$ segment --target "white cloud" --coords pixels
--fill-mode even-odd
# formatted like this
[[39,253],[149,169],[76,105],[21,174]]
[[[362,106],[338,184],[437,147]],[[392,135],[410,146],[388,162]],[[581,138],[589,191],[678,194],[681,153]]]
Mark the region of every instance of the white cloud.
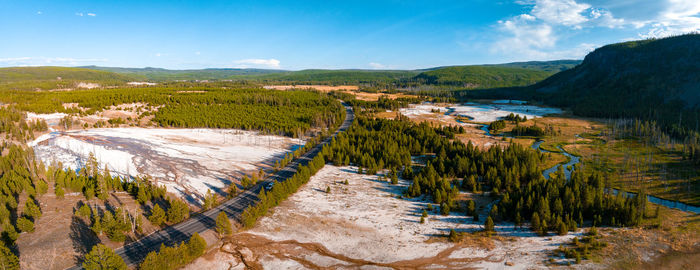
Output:
[[98,16],[94,13],[87,13],[87,15],[93,17]]
[[374,62],[370,62],[372,63],[369,63],[369,66],[373,69],[385,69],[386,67],[385,65],[378,63]]
[[76,17],[77,16],[83,17],[84,15],[84,13],[80,12],[75,13]]
[[531,11],[531,15],[545,22],[581,28],[580,24],[588,21],[590,19],[582,14],[591,7],[589,4],[580,4],[573,0],[537,0]]
[[648,32],[640,34],[640,37],[646,38],[655,37],[662,37],[700,31],[700,1],[694,0],[668,0],[668,4],[666,8],[659,13],[657,19],[651,22]]
[[261,68],[268,68],[279,69],[280,67],[280,61],[276,59],[245,59],[233,61],[233,63],[237,65],[237,67],[242,68],[252,68],[256,67]]
[[43,66],[47,65],[66,66],[73,66],[91,64],[107,62],[109,59],[99,58],[78,58],[56,57],[15,57],[13,58],[0,58],[0,66]]
[[38,15],[42,15],[43,14],[42,11],[37,11],[36,15],[37,14]]
[[526,59],[578,58],[596,47],[590,44],[582,44],[572,49],[563,49],[558,47],[558,42],[565,37],[569,38],[576,35],[576,31],[586,28],[637,29],[639,36],[643,38],[668,36],[700,31],[700,0],[619,0],[615,1],[601,0],[515,0],[515,3],[530,9],[522,14],[498,21],[496,27],[499,31],[500,35],[489,50],[494,53]]
[[527,16],[518,16],[509,20],[499,21],[499,29],[507,34],[507,37],[500,40],[492,50],[495,52],[503,52],[516,50],[523,51],[527,51],[534,48],[539,49],[549,48],[555,45],[557,39],[553,32],[552,27],[547,24],[534,22]]
[[201,55],[201,52],[200,51],[196,51],[195,54],[196,55]]

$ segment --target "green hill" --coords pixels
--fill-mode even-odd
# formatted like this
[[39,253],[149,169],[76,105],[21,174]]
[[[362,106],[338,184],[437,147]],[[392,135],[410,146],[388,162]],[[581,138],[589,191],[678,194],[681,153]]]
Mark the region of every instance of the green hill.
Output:
[[153,68],[149,67],[145,68],[131,68],[109,67],[87,66],[83,68],[113,72],[126,75],[143,80],[156,81],[192,80],[223,80],[240,79],[249,76],[283,72],[280,70],[254,69],[241,69],[229,68],[213,69],[185,70],[171,70],[159,68]]
[[88,66],[83,68],[113,72],[129,76],[136,79],[155,81],[193,80],[246,80],[270,83],[329,84],[377,84],[381,85],[392,84],[414,85],[423,83],[456,87],[486,88],[529,85],[543,79],[556,72],[570,68],[579,63],[579,60],[560,60],[555,61],[509,63],[493,65],[439,67],[420,70],[368,70],[356,69],[330,70],[314,69],[295,71],[260,69],[211,69],[189,70],[171,70],[159,68],[125,68]]
[[538,61],[518,62],[490,65],[484,65],[487,66],[496,66],[507,67],[522,68],[549,72],[552,74],[566,70],[574,67],[582,62],[581,60],[555,60],[553,61]]
[[533,69],[499,66],[451,66],[423,72],[412,78],[412,81],[421,84],[438,85],[469,88],[491,88],[502,87],[523,86],[533,84],[546,78],[553,73],[545,71]]
[[343,84],[372,83],[384,83],[393,82],[402,79],[409,78],[419,73],[415,71],[395,70],[329,70],[309,69],[311,70],[291,71],[283,72],[250,77],[253,79],[268,81],[296,82],[303,83],[320,83]]
[[43,66],[45,67],[18,67],[0,68],[0,83],[8,83],[24,81],[44,81],[57,80],[59,77],[63,80],[75,80],[98,81],[127,81],[133,78],[123,75],[114,73],[83,68],[61,67]]
[[627,42],[609,45],[599,48],[587,55],[581,64],[572,69],[561,72],[533,86],[537,98],[548,104],[571,108],[575,114],[596,117],[614,117],[637,118],[657,121],[663,126],[679,132],[675,127],[683,126],[687,129],[695,130],[699,128],[700,114],[700,34],[690,34],[674,37]]

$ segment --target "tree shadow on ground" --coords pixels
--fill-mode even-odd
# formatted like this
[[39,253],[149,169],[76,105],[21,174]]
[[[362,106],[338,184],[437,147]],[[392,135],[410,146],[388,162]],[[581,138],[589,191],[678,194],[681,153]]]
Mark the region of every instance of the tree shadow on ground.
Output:
[[102,243],[98,237],[81,218],[74,216],[73,215],[72,220],[70,227],[70,236],[73,246],[73,247],[77,254],[75,258],[77,264],[81,264],[84,259],[85,254],[89,253],[93,246]]

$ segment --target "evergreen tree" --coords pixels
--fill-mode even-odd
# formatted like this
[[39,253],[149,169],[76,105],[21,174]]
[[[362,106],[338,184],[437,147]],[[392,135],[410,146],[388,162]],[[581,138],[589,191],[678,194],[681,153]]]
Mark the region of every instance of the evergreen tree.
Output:
[[539,215],[535,212],[536,213],[533,213],[531,220],[531,229],[536,232],[539,232],[541,227]]
[[187,246],[189,253],[190,258],[196,258],[204,254],[205,249],[206,251],[207,244],[205,240],[197,233],[195,232],[190,238],[190,239],[187,244]]
[[87,218],[89,217],[91,213],[91,209],[85,204],[84,204],[80,206],[77,212],[80,217]]
[[19,264],[19,260],[16,255],[11,252],[9,248],[6,247],[4,243],[0,242],[0,269],[9,270],[16,270],[20,269]]
[[232,227],[230,222],[227,216],[224,212],[220,212],[216,219],[216,229],[219,234],[221,237],[231,235],[232,233]]
[[87,255],[86,253],[85,259],[82,265],[86,270],[113,270],[128,269],[123,259],[119,256],[110,248],[102,244],[96,244],[91,250]]
[[164,210],[157,204],[155,204],[153,208],[151,210],[151,214],[148,218],[151,223],[156,226],[160,226],[165,222],[166,218],[166,214]]
[[216,202],[216,194],[212,193],[211,190],[207,190],[207,192],[204,198],[203,206],[203,210],[208,210],[215,206]]
[[484,232],[485,230],[488,234],[489,233],[494,231],[494,224],[493,220],[489,215],[486,220],[484,226]]
[[167,214],[167,221],[171,223],[177,223],[182,221],[189,217],[189,208],[187,204],[177,199],[172,199],[174,200],[170,200],[170,206],[167,211],[166,216]]
[[17,227],[20,231],[25,232],[33,232],[34,230],[34,223],[30,220],[25,217],[21,217],[17,219]]

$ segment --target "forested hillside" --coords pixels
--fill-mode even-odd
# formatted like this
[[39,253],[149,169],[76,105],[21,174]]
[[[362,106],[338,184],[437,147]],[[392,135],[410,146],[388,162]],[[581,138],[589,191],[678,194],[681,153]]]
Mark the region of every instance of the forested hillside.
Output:
[[269,83],[300,84],[330,84],[334,85],[355,84],[386,87],[403,86],[412,86],[424,84],[463,88],[485,88],[519,86],[526,86],[542,80],[554,73],[571,68],[581,62],[577,60],[559,60],[557,61],[542,61],[522,62],[488,65],[459,66],[441,67],[417,70],[368,70],[356,69],[334,70],[313,69],[296,71],[261,69],[240,69],[236,68],[189,70],[171,70],[159,68],[128,68],[88,66],[83,68],[113,72],[129,76],[133,79],[155,81],[194,80],[242,80]]
[[83,68],[107,71],[122,74],[142,80],[157,81],[190,80],[224,80],[239,79],[243,76],[248,76],[284,72],[281,70],[257,69],[243,69],[233,68],[186,70],[172,70],[160,68],[152,68],[148,67],[144,68],[132,68],[110,67],[87,66]]
[[533,86],[535,98],[552,105],[570,107],[576,115],[611,118],[637,118],[656,121],[662,126],[676,134],[683,133],[678,127],[682,127],[687,130],[698,130],[700,119],[698,108],[700,101],[700,34],[690,34],[667,38],[626,42],[604,46],[587,55],[581,65],[557,74]]
[[130,77],[110,72],[81,68],[58,67],[47,66],[43,67],[20,67],[0,68],[0,83],[24,81],[57,80],[60,76],[60,80],[79,80],[102,81],[127,81],[131,79]]
[[475,88],[491,88],[500,87],[523,86],[529,85],[540,81],[548,77],[552,73],[540,70],[511,67],[488,66],[451,66],[423,72],[414,77],[409,80],[409,83],[418,84],[438,85],[474,89]]
[[[250,130],[258,130],[270,133],[297,137],[313,128],[326,128],[342,122],[344,109],[336,99],[323,93],[308,91],[283,91],[243,88],[233,90],[227,89],[201,87],[184,89],[177,87],[149,87],[151,88],[99,89],[50,92],[42,91],[0,91],[0,102],[12,104],[11,108],[32,112],[43,113],[63,112],[87,115],[114,105],[136,103],[148,104],[151,111],[140,112],[139,118],[154,114],[153,122],[166,127],[181,127],[236,128]],[[77,103],[80,108],[67,108],[62,105],[66,103]]]
[[574,67],[582,62],[581,60],[556,60],[552,61],[538,61],[518,62],[490,65],[484,65],[487,66],[497,66],[504,67],[523,68],[528,69],[539,70],[549,72],[553,74],[559,72],[569,69]]

